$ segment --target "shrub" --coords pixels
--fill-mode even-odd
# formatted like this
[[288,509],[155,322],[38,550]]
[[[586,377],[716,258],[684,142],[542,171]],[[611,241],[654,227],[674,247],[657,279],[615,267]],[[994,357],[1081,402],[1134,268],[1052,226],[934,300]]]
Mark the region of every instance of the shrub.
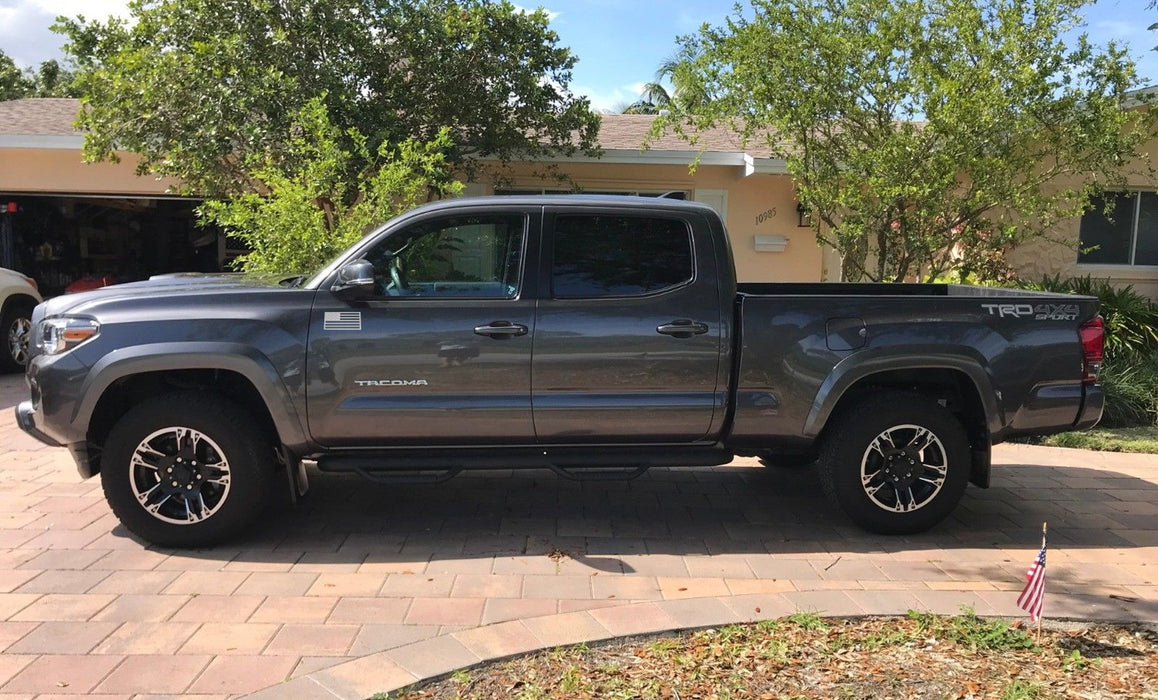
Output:
[[1100,373],[1100,381],[1106,394],[1106,403],[1100,427],[1113,428],[1158,425],[1158,359],[1151,357],[1121,355],[1107,362]]

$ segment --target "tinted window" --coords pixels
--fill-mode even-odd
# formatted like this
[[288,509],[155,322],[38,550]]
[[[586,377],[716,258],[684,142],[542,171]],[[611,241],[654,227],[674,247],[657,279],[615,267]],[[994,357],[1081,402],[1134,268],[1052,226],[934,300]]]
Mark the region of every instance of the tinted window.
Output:
[[686,223],[677,220],[647,217],[566,215],[556,218],[554,237],[553,292],[555,297],[588,297],[641,295],[660,291],[691,281],[693,274],[692,249],[690,233]]
[[1093,208],[1083,215],[1080,226],[1080,240],[1079,263],[1097,263],[1126,264],[1130,263],[1130,251],[1134,220],[1135,196],[1123,193],[1114,198],[1108,218],[1105,212],[1105,200],[1099,197],[1092,200]]
[[394,234],[374,247],[366,257],[374,266],[376,287],[379,295],[397,297],[459,297],[512,298],[517,294],[526,219],[521,215],[486,215],[442,219],[422,223]]

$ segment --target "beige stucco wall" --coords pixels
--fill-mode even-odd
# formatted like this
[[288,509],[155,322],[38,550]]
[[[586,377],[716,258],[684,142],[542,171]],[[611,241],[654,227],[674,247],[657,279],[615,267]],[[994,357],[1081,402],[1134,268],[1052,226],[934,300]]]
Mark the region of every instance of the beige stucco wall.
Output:
[[[1080,231],[1080,216],[1059,222],[1048,237],[1054,240],[1038,239],[1023,245],[1006,256],[1021,278],[1038,280],[1047,275],[1076,276],[1090,276],[1096,279],[1107,279],[1119,285],[1132,285],[1139,292],[1158,300],[1158,266],[1083,264],[1077,264],[1077,248]],[[1127,188],[1153,191],[1158,189],[1152,169],[1154,157],[1158,156],[1158,138],[1153,138],[1140,149],[1141,157],[1127,167]]]
[[[822,280],[823,252],[810,228],[799,227],[792,181],[787,175],[754,174],[746,177],[744,168],[739,166],[701,165],[693,175],[686,165],[645,165],[602,162],[564,163],[558,168],[586,191],[633,191],[656,192],[679,190],[690,192],[693,199],[718,199],[717,192],[726,191],[725,220],[734,254],[738,277],[741,282],[811,282]],[[511,179],[504,187],[521,189],[556,188],[561,186],[534,175],[530,167],[515,166],[507,176]],[[762,252],[755,249],[756,235],[779,235],[788,239],[783,252]],[[493,191],[492,184],[484,183],[481,194]]]
[[123,154],[120,163],[83,163],[79,149],[49,148],[0,148],[0,192],[12,194],[69,194],[78,196],[93,195],[121,195],[154,196],[167,194],[167,188],[175,181],[136,176],[134,170],[137,160],[133,154]]

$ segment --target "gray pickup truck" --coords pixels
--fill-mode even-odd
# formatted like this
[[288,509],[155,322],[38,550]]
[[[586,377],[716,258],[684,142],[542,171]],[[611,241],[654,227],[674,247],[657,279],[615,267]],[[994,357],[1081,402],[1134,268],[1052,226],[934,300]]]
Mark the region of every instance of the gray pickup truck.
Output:
[[306,462],[323,472],[353,472],[384,482],[436,480],[470,468],[546,468],[573,478],[626,478],[654,466],[724,465],[737,455],[758,456],[769,466],[816,463],[826,493],[855,523],[878,533],[916,533],[937,524],[956,507],[968,483],[988,486],[991,445],[1007,438],[1092,427],[1100,417],[1104,396],[1096,381],[1104,333],[1094,298],[951,285],[738,284],[722,219],[706,205],[654,198],[551,196],[460,199],[428,205],[394,219],[309,279],[258,280],[238,275],[172,275],[49,300],[36,308],[27,376],[31,397],[16,408],[19,426],[46,443],[69,448],[84,478],[99,473],[111,508],[128,529],[152,543],[202,547],[232,537],[255,522],[267,501],[285,487],[294,498],[306,491]]

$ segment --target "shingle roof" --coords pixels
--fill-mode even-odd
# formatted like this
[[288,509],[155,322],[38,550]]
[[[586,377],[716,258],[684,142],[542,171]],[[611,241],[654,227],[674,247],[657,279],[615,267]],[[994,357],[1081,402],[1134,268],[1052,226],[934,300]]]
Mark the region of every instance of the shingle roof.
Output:
[[73,125],[80,107],[80,101],[72,98],[27,98],[0,102],[0,134],[23,135],[79,135]]
[[[650,143],[650,149],[654,150],[723,152],[728,153],[746,153],[759,159],[771,156],[767,144],[757,141],[742,144],[740,136],[732,130],[717,127],[697,133],[698,140],[693,144],[668,128],[665,134]],[[645,115],[603,114],[598,143],[605,149],[638,150],[648,136],[656,116]]]
[[[80,107],[80,100],[68,98],[25,98],[0,103],[0,134],[32,136],[80,135],[73,125]],[[769,158],[768,144],[757,142],[749,143],[746,147],[742,145],[738,134],[725,128],[715,128],[699,133],[697,143],[691,143],[669,130],[650,144],[650,149],[654,151],[700,151],[730,153],[746,153],[756,158]],[[652,115],[603,114],[598,143],[606,150],[639,150],[646,139],[656,117]]]

